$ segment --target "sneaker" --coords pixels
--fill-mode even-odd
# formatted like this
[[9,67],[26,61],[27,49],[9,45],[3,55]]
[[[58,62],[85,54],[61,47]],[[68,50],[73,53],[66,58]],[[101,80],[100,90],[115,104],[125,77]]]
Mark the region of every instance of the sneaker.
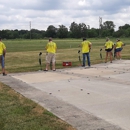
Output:
[[90,68],[92,66],[86,66],[84,69]]
[[85,67],[83,64],[82,67]]
[[44,71],[49,71],[45,69]]
[[3,73],[3,76],[7,76],[7,74]]

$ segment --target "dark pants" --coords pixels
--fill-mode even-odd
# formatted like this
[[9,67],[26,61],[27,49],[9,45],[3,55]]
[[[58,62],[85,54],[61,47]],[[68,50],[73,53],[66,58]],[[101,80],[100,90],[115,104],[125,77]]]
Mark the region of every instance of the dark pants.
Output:
[[3,69],[4,67],[4,56],[2,55],[0,55],[0,62]]
[[88,66],[90,66],[90,58],[89,53],[83,53],[83,66],[87,65],[86,64],[86,56],[87,58]]

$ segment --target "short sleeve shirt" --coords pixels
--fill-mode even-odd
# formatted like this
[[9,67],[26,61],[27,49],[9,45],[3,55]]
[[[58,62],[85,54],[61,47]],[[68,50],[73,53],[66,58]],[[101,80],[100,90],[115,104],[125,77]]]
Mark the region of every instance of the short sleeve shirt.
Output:
[[90,48],[88,47],[92,44],[91,43],[90,41],[84,41],[81,43],[82,49],[82,53],[88,53]]
[[115,44],[116,48],[121,48],[123,44],[121,41],[119,41]]
[[113,47],[114,43],[111,41],[107,41],[105,44],[105,48],[107,49],[111,49]]
[[6,48],[7,47],[3,44],[5,43],[0,42],[0,55],[3,55],[3,52]]
[[46,48],[47,48],[47,52],[50,53],[56,53],[56,49],[57,49],[56,43],[51,41],[52,42],[48,42]]

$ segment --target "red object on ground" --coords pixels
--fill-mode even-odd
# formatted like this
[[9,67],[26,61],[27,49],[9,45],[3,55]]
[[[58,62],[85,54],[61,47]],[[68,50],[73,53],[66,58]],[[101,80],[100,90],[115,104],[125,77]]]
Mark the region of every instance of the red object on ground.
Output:
[[72,63],[70,62],[63,62],[62,65],[65,66],[72,66]]

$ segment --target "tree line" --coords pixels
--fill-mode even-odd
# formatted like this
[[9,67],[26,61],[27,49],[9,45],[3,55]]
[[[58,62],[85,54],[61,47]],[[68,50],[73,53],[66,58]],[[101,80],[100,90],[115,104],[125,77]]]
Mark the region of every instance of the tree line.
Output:
[[17,30],[19,29],[11,30],[7,30],[9,29],[4,30],[0,30],[0,36],[5,39],[42,39],[47,37],[60,38],[80,38],[85,37],[89,38],[102,37],[130,37],[130,26],[129,24],[125,24],[125,25],[119,27],[117,31],[114,30],[115,26],[113,22],[114,21],[107,21],[105,22],[98,27],[100,28],[91,28],[90,30],[90,26],[85,24],[86,23],[80,23],[72,22],[69,28],[69,30],[66,26],[62,25],[58,25],[60,26],[57,28],[55,26],[51,25],[48,26],[47,30],[40,30],[36,29],[26,30]]

